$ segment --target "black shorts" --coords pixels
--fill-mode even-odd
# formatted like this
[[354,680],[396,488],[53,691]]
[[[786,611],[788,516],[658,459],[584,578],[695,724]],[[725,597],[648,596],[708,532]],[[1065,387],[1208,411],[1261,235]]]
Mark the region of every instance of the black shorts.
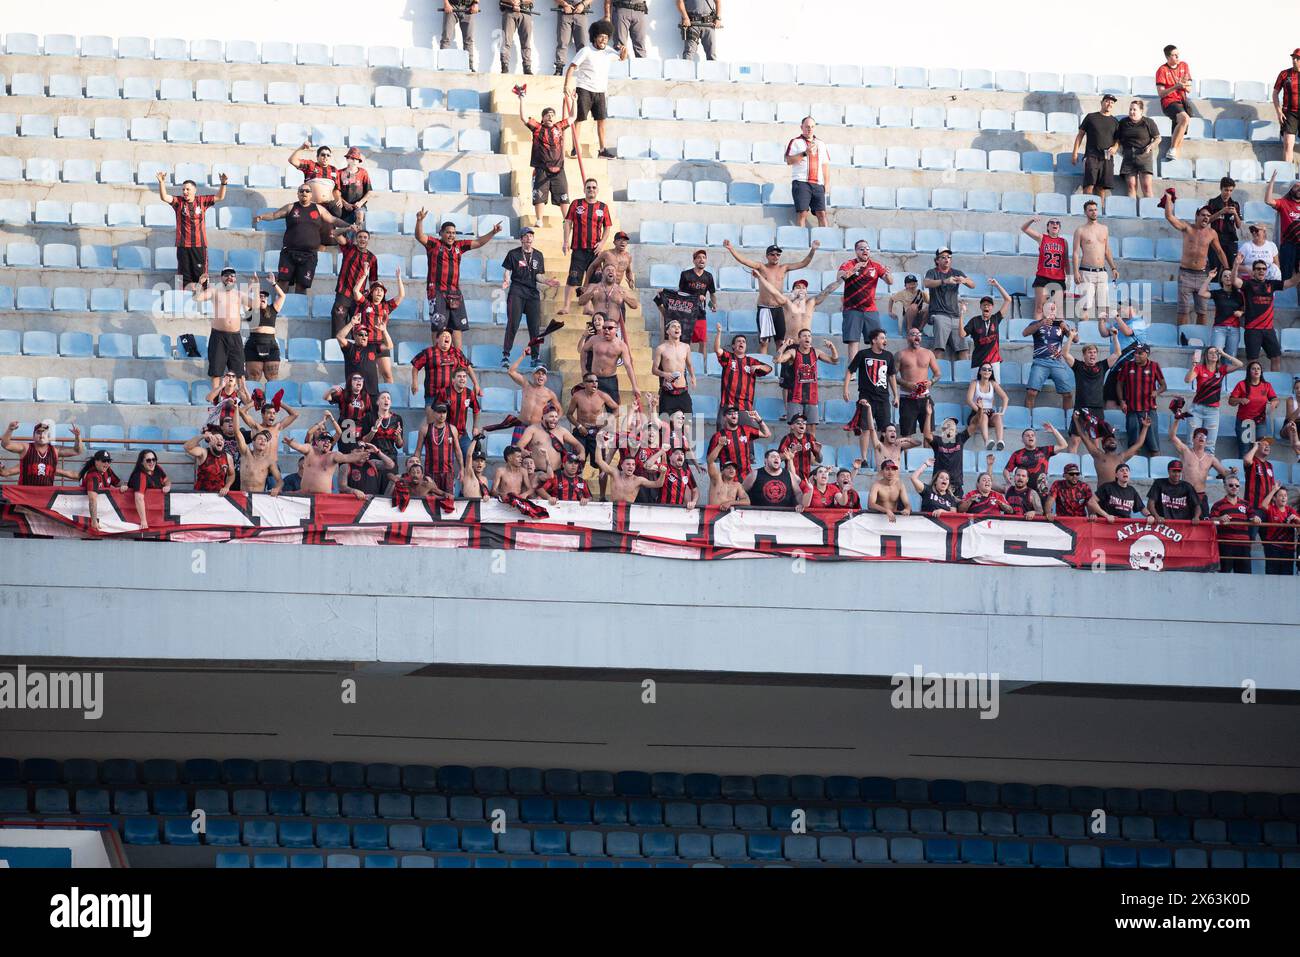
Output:
[[350,293],[337,293],[331,310],[331,336],[337,336],[338,332],[348,324],[357,305]]
[[810,211],[815,214],[826,210],[826,196],[825,187],[821,184],[814,184],[797,180],[792,182],[792,190],[793,200],[796,212]]
[[604,121],[607,117],[606,94],[593,92],[579,87],[576,92],[577,96],[577,121],[581,122],[590,118]]
[[583,278],[597,255],[595,249],[583,249],[573,248],[571,254],[570,266],[566,284],[571,287],[578,287],[582,285]]
[[693,412],[692,400],[689,392],[672,393],[661,390],[659,394],[659,412],[666,416],[679,411],[689,415]]
[[176,251],[177,259],[177,271],[186,284],[197,283],[207,271],[207,247],[177,247]]
[[221,377],[229,370],[242,378],[245,374],[244,345],[239,332],[222,332],[210,329],[208,345],[208,377],[213,378]]
[[873,419],[873,423],[877,433],[882,432],[887,426],[893,422],[893,407],[886,397],[875,397],[867,396]]
[[1144,153],[1138,150],[1125,150],[1121,166],[1121,175],[1125,176],[1154,175],[1154,153]]
[[283,287],[292,286],[304,290],[312,285],[317,265],[317,252],[282,249],[278,262],[277,283]]
[[915,434],[924,422],[926,411],[930,402],[929,398],[913,398],[900,396],[899,411],[898,436],[907,437]]
[[1244,329],[1244,336],[1247,362],[1257,359],[1261,351],[1270,359],[1280,357],[1281,351],[1278,336],[1275,329],[1260,330]]
[[1280,130],[1282,134],[1286,134],[1295,135],[1300,134],[1300,112],[1296,112],[1284,111],[1284,118]]
[[548,195],[551,204],[559,206],[566,204],[569,200],[566,174],[563,169],[553,173],[542,168],[534,169],[532,189],[532,199],[533,205],[541,205],[547,202]]
[[468,329],[468,321],[462,293],[437,291],[428,301],[431,330],[440,332],[446,329],[464,331]]
[[250,333],[244,344],[244,357],[247,362],[278,362],[282,359],[278,341],[275,335],[267,333]]
[[1113,186],[1113,163],[1110,157],[1103,154],[1090,154],[1085,154],[1083,166],[1083,186],[1110,190]]
[[605,377],[603,376],[598,376],[598,389],[604,392],[608,395],[617,403],[620,399],[619,388],[617,375]]
[[786,325],[783,307],[777,306],[758,306],[756,313],[760,339],[771,338],[763,335],[762,311],[766,310],[770,312],[775,341],[782,342],[786,336]]
[[598,430],[594,427],[584,432],[575,429],[573,433],[586,450],[587,460],[590,464],[595,465],[596,460],[595,456],[597,440]]
[[1058,292],[1064,290],[1064,284],[1062,280],[1036,275],[1030,287],[1035,289],[1055,287]]
[[1172,121],[1176,121],[1179,114],[1187,114],[1189,113],[1184,102],[1179,100],[1162,107],[1163,114]]

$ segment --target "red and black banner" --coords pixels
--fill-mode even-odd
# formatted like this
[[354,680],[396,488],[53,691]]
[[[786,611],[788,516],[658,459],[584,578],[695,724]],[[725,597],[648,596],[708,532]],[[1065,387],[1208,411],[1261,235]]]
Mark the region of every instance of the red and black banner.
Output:
[[1,489],[0,520],[24,537],[123,538],[191,542],[239,541],[281,544],[392,545],[610,552],[692,560],[780,556],[821,560],[898,560],[1107,569],[1213,571],[1219,560],[1214,525],[1176,521],[1055,519],[1031,520],[960,515],[888,517],[884,514],[844,509],[809,510],[681,508],[667,506],[561,502],[547,506],[548,518],[528,520],[517,510],[494,500],[459,500],[446,513],[431,500],[413,499],[400,511],[387,496],[362,499],[345,495],[271,495],[238,493],[145,492],[147,529],[141,530],[132,493],[100,494],[100,532],[91,529],[87,496],[75,488],[7,486]]

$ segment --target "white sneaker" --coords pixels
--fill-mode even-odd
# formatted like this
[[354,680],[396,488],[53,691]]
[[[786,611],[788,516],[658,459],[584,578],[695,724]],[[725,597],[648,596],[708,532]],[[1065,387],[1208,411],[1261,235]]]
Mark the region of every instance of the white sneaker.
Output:
[[1164,161],[1172,161],[1177,159],[1176,151],[1170,148],[1166,153],[1164,157]]

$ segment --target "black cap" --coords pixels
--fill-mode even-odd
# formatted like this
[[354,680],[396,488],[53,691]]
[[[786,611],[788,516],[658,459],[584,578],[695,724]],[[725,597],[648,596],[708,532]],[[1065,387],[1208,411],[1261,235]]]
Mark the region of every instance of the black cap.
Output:
[[228,274],[231,275],[236,275],[236,270],[230,267],[222,268],[220,275],[224,276]]
[[783,253],[782,248],[777,245],[773,244],[767,247],[766,253],[769,254],[775,253],[779,254]]
[[1064,469],[1064,474],[1068,475],[1071,474],[1080,474],[1081,472],[1080,466],[1076,464],[1067,464]]
[[471,456],[471,460],[486,460],[488,455],[480,448],[476,448]]
[[912,274],[907,274],[904,279],[904,283],[914,283],[918,281],[917,277]]
[[1102,100],[1103,103],[1108,101],[1117,102],[1117,98],[1114,94],[1107,93],[1103,95]]
[[1135,351],[1148,352],[1148,354],[1151,350],[1151,346],[1147,343],[1139,341],[1135,346]]
[[101,449],[101,450],[96,451],[92,458],[93,461],[101,461],[111,463],[112,461],[112,457],[108,450]]
[[583,457],[577,453],[573,452],[569,452],[565,457],[565,462],[577,462],[579,463],[583,461]]
[[723,414],[728,414],[739,411],[737,406],[733,404],[730,404],[723,407],[722,410]]
[[434,412],[438,412],[447,413],[449,410],[447,403],[440,401],[434,403],[430,409]]

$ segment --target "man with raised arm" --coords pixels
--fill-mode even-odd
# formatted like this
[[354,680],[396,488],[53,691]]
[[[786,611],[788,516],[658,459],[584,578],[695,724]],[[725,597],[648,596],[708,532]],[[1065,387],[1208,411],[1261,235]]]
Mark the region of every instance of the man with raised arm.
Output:
[[[61,455],[53,440],[53,420],[44,420],[33,425],[33,439],[30,443],[14,441],[13,434],[20,424],[16,421],[10,422],[0,438],[0,448],[19,456],[18,471],[18,484],[32,486],[53,486],[56,476],[78,481],[81,477],[76,473],[60,468]],[[85,451],[80,430],[74,422],[69,428],[76,442],[71,457],[79,456]]]
[[374,447],[362,442],[350,452],[345,454],[333,450],[334,439],[326,427],[325,419],[308,430],[307,444],[297,442],[290,436],[286,435],[283,440],[292,449],[306,458],[301,471],[303,476],[300,491],[304,493],[328,493],[332,491],[334,478],[339,465],[367,461]]
[[195,460],[195,473],[193,487],[195,492],[213,492],[224,497],[233,486],[237,473],[229,451],[225,446],[225,439],[220,429],[213,426],[206,426],[204,430],[185,443],[183,450]]
[[583,343],[580,354],[584,357],[590,354],[591,370],[597,377],[599,389],[608,395],[617,403],[620,399],[618,376],[618,368],[620,360],[627,373],[633,390],[634,399],[639,393],[632,357],[625,340],[616,337],[620,327],[614,318],[606,318],[603,322],[599,336],[591,338]]
[[[736,261],[747,268],[760,274],[766,279],[771,289],[779,290],[783,288],[786,275],[791,270],[800,270],[810,265],[821,242],[814,241],[805,257],[796,263],[785,264],[780,261],[783,250],[774,244],[766,248],[766,263],[759,263],[743,257],[727,238],[722,244]],[[767,288],[760,287],[758,298],[757,317],[760,341],[760,354],[767,355],[769,343],[783,341],[786,337],[786,321],[784,311],[777,297]]]
[[425,235],[423,226],[428,210],[421,208],[416,215],[414,238],[425,249],[427,256],[427,289],[431,334],[435,339],[438,333],[446,329],[451,330],[454,347],[461,350],[463,332],[469,328],[463,295],[459,286],[460,265],[464,253],[481,247],[494,238],[503,228],[499,220],[485,233],[472,240],[458,240],[455,222],[445,221],[440,225],[437,239]]
[[167,172],[160,171],[156,173],[159,199],[174,210],[176,224],[175,241],[178,273],[185,288],[193,290],[207,274],[207,254],[206,211],[226,199],[228,176],[224,172],[220,174],[220,187],[215,195],[198,195],[196,182],[187,179],[182,183],[181,196],[172,198],[166,187]]
[[1229,270],[1231,266],[1220,244],[1217,233],[1211,224],[1212,215],[1207,206],[1197,209],[1193,224],[1184,223],[1174,215],[1174,200],[1168,189],[1160,201],[1167,222],[1182,234],[1183,242],[1177,286],[1178,296],[1177,321],[1179,325],[1189,323],[1189,317],[1194,309],[1200,324],[1208,324],[1209,299],[1199,295],[1201,289],[1207,285],[1209,257],[1212,252],[1222,270]]

